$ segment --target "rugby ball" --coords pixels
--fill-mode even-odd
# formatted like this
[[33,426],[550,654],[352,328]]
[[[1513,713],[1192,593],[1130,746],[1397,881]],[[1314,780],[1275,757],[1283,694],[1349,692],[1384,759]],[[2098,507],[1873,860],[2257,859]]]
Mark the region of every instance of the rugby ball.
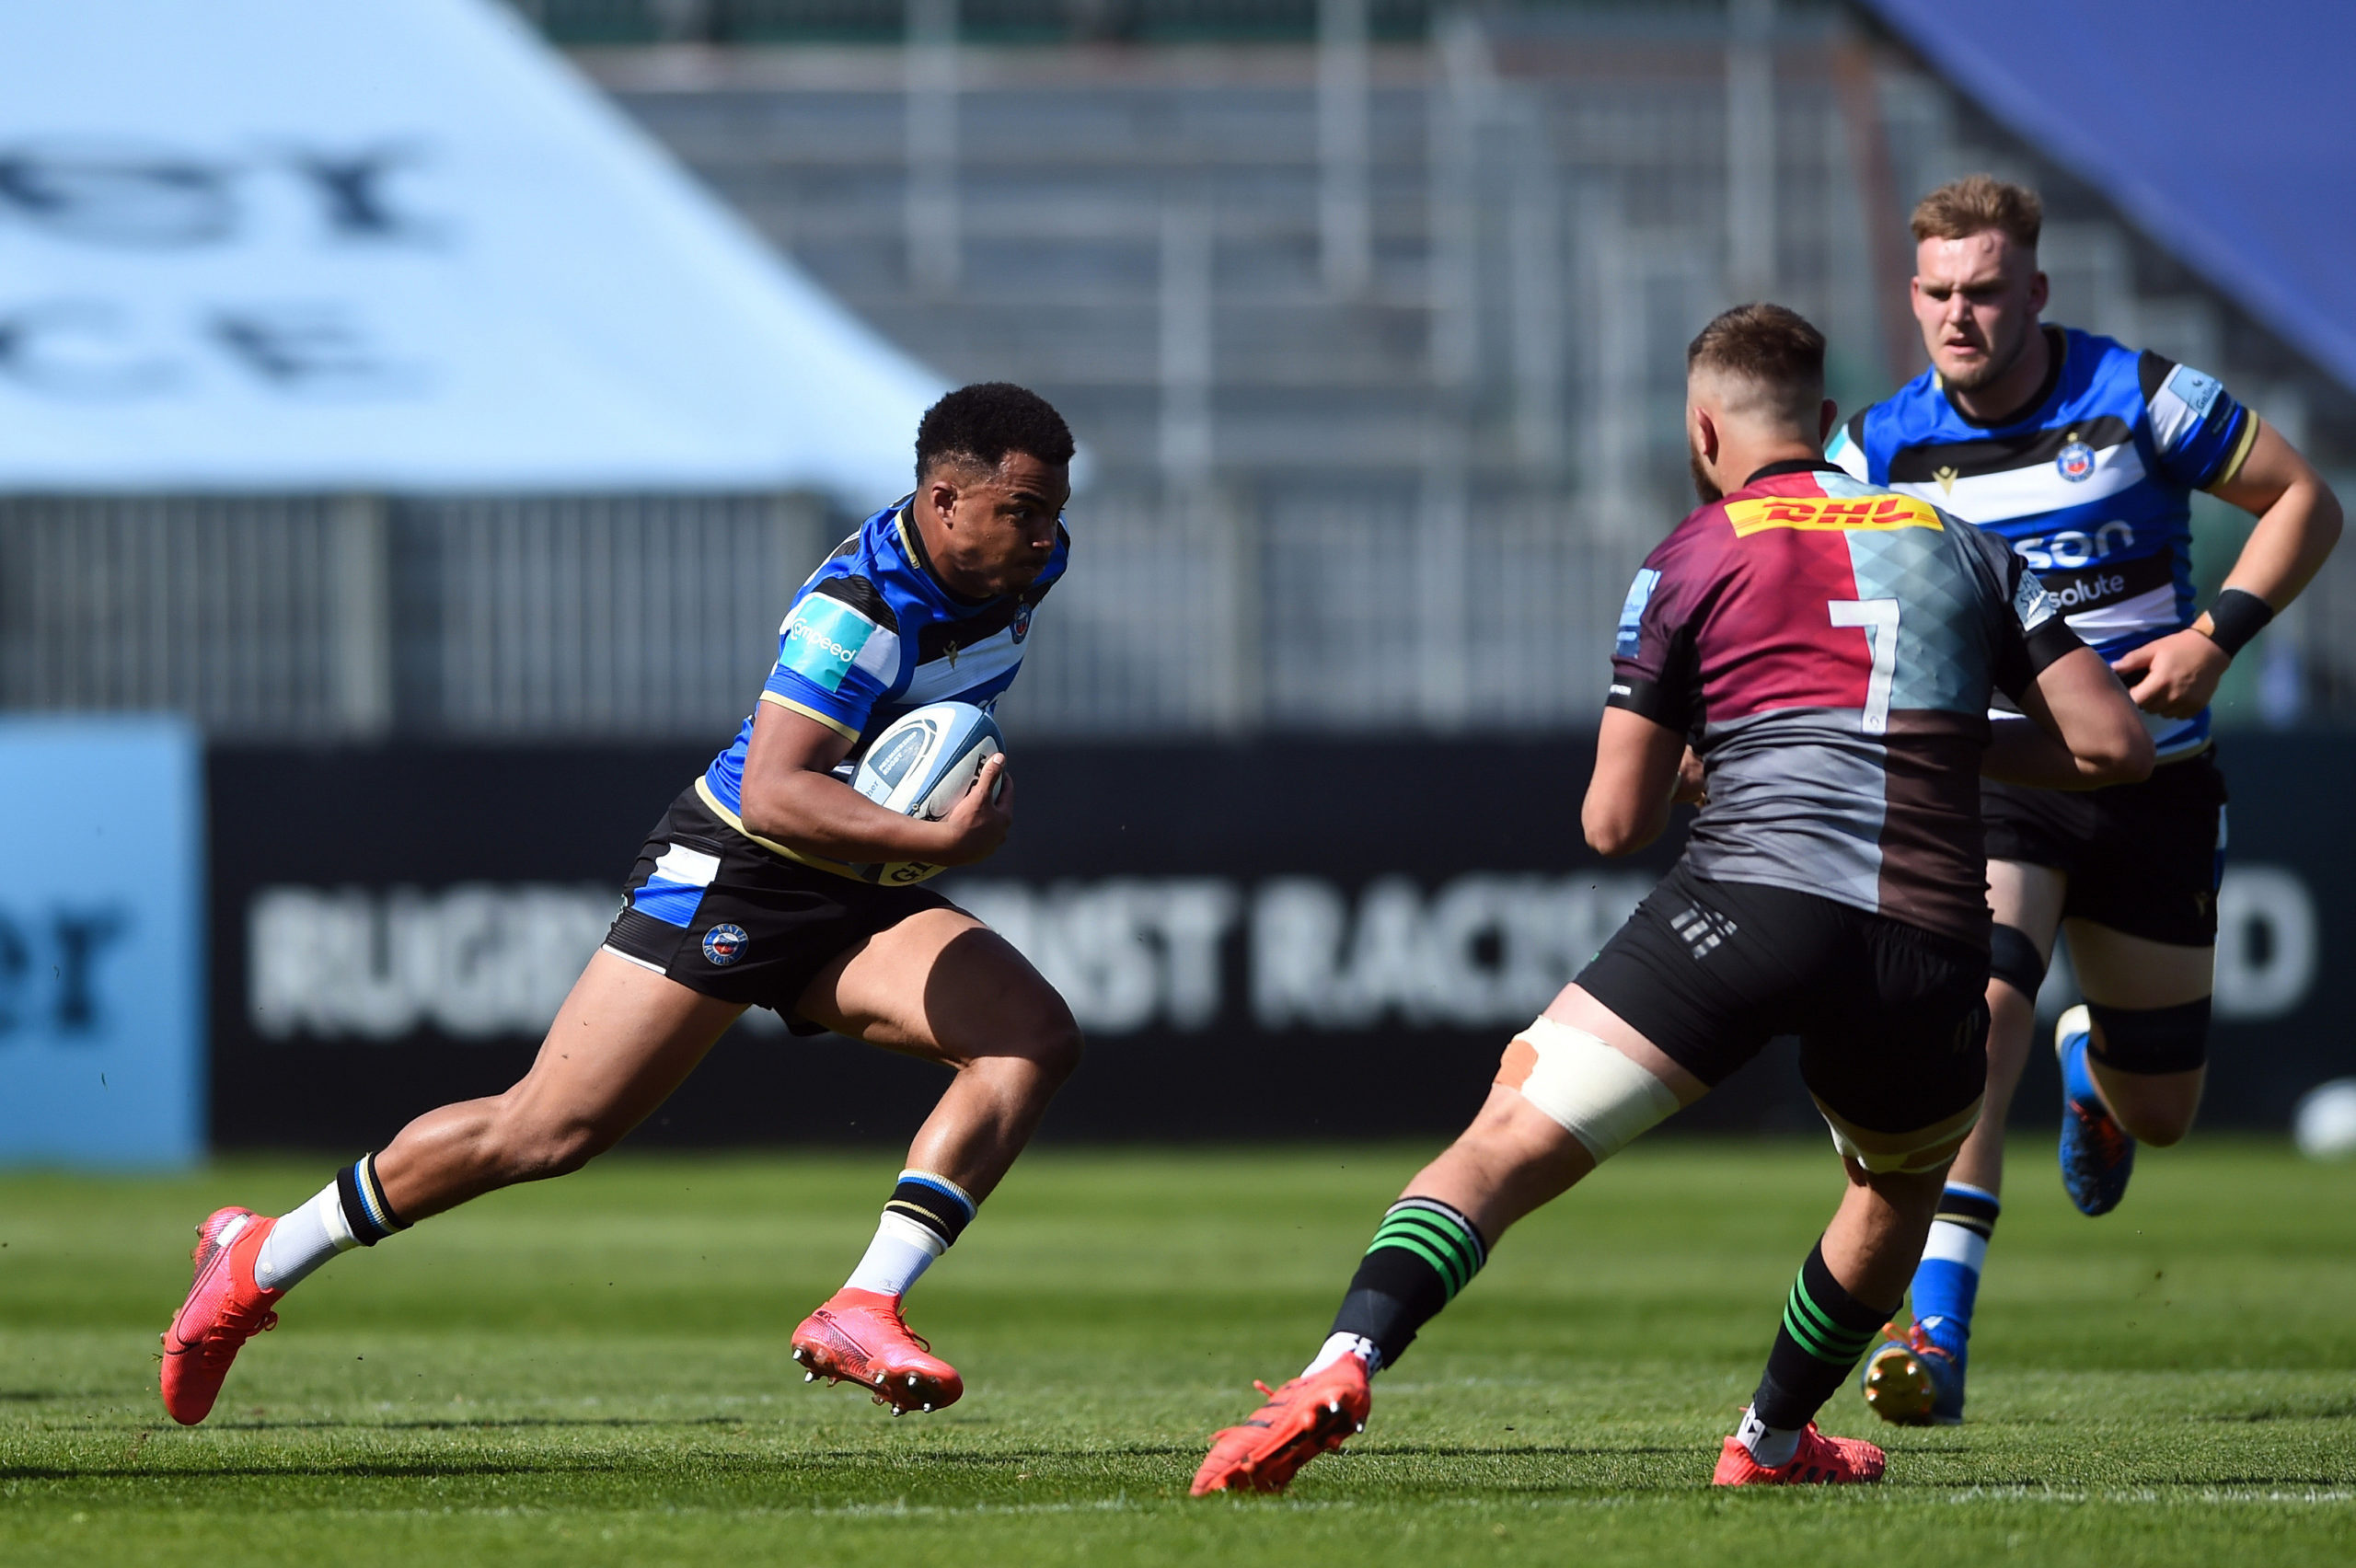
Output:
[[[929,821],[943,818],[970,788],[987,758],[1005,750],[1002,733],[991,715],[971,704],[949,700],[912,709],[876,736],[859,762],[851,785],[860,794],[891,811]],[[861,867],[869,879],[886,885],[912,885],[929,879],[947,868],[913,860]]]

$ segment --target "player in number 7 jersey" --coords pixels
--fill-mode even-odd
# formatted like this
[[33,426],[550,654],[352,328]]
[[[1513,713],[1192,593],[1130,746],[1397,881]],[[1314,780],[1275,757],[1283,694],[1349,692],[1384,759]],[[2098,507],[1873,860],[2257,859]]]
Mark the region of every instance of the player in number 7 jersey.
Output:
[[[1321,1353],[1244,1424],[1218,1434],[1193,1490],[1275,1489],[1366,1421],[1369,1382],[1477,1273],[1505,1229],[1743,1065],[1776,1033],[1801,1036],[1801,1068],[1843,1162],[1847,1193],[1793,1286],[1757,1394],[1715,1465],[1718,1484],[1875,1482],[1885,1465],[1878,1447],[1819,1434],[1813,1419],[1898,1306],[1934,1216],[1946,1168],[1976,1120],[1984,1080],[1989,928],[1978,794],[1982,767],[2027,781],[2081,789],[2144,776],[2154,749],[2119,681],[2071,630],[2037,579],[2003,544],[1918,501],[1853,480],[1816,455],[1833,410],[1822,398],[1822,337],[1788,309],[1747,305],[1711,322],[1689,351],[1689,423],[1703,504],[1651,554],[1628,594],[1582,827],[1601,853],[1631,852],[1660,835],[1691,741],[1707,793],[1681,860],[1590,965],[1507,1051],[1488,1100],[1467,1133],[1414,1179],[1374,1236]],[[1993,690],[2005,691],[2030,717],[1990,723]]]

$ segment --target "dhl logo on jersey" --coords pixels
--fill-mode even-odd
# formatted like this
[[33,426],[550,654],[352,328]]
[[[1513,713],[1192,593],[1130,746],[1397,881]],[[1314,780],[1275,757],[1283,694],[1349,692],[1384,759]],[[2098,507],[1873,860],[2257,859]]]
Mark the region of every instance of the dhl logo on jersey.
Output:
[[1936,511],[1929,504],[1905,496],[1888,494],[1857,498],[1773,497],[1729,502],[1725,508],[1738,537],[1773,528],[1851,531],[1922,527],[1939,530],[1943,527]]

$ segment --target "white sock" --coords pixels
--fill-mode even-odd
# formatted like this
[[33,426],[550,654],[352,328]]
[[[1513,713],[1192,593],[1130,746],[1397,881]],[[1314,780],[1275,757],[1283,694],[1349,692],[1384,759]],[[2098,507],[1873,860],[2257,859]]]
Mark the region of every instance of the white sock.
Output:
[[1373,1342],[1362,1336],[1345,1332],[1334,1332],[1326,1340],[1316,1355],[1300,1375],[1307,1378],[1336,1363],[1343,1355],[1356,1355],[1365,1363],[1369,1378],[1381,1366],[1381,1352]]
[[346,1222],[337,1182],[332,1182],[302,1206],[280,1217],[257,1255],[255,1273],[257,1283],[266,1289],[284,1290],[300,1282],[331,1258],[360,1244]]
[[1805,1429],[1779,1429],[1767,1426],[1757,1416],[1753,1409],[1746,1406],[1736,1436],[1750,1454],[1755,1462],[1767,1469],[1778,1469],[1790,1462],[1797,1451]]
[[896,1297],[904,1295],[933,1262],[946,1252],[948,1244],[930,1229],[895,1213],[885,1212],[867,1251],[846,1283],[846,1286]]

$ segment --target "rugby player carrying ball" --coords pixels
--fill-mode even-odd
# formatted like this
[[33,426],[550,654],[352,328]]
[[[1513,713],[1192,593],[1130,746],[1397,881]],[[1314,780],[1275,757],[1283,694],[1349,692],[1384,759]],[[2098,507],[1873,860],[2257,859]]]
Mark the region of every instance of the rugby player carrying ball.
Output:
[[[1681,860],[1575,982],[1507,1049],[1485,1104],[1457,1143],[1415,1176],[1381,1222],[1319,1355],[1243,1424],[1218,1434],[1193,1490],[1275,1489],[1366,1421],[1369,1383],[1469,1282],[1507,1228],[1751,1058],[1773,1034],[1798,1034],[1803,1075],[1831,1131],[1849,1184],[1831,1224],[1799,1272],[1754,1399],[1724,1447],[1713,1479],[1722,1484],[1876,1481],[1885,1458],[1872,1444],[1822,1436],[1812,1421],[1898,1306],[1934,1213],[1946,1168],[1978,1115],[1984,1079],[1989,928],[1979,806],[1980,772],[2076,790],[2144,777],[2154,748],[2117,677],[2072,631],[2018,555],[1924,502],[1850,478],[1819,455],[1835,411],[1822,398],[1823,338],[1790,310],[1757,304],[1724,312],[1688,348],[1688,434],[1703,503],[1646,559],[1624,605],[1583,825],[1589,845],[1611,856],[1649,845],[1667,826],[1673,793],[1700,793],[1703,801]],[[1987,707],[2000,689],[2027,716],[1991,724]]]
[[[1985,1251],[1999,1213],[2006,1113],[2029,1053],[2037,994],[2062,931],[2086,1003],[2063,1014],[2054,1041],[2063,1074],[2061,1171],[2071,1199],[2089,1216],[2109,1212],[2124,1196],[2138,1140],[2166,1147],[2190,1130],[2205,1078],[2218,882],[2225,844],[2225,784],[2213,758],[2208,706],[2231,660],[2320,570],[2342,527],[2339,502],[2295,450],[2206,374],[2082,331],[2039,325],[2048,282],[2036,265],[2042,206],[2026,189],[1974,175],[1932,191],[1911,215],[1917,248],[1911,298],[1933,368],[1842,427],[1829,455],[1855,478],[1929,502],[2001,538],[2041,576],[2073,629],[2126,679],[2154,738],[2158,765],[2148,780],[2074,795],[1992,780],[1982,792],[1994,923],[1985,1113],[1958,1155],[1912,1289],[1913,1324],[1868,1360],[1866,1398],[1885,1418],[1908,1424],[1960,1422],[1969,1336]],[[2199,488],[2257,515],[2257,524],[2212,605],[2198,613],[2191,582],[2189,495]]]
[[1069,542],[1061,523],[1074,441],[1057,410],[1022,387],[987,383],[951,393],[926,413],[917,433],[917,490],[871,517],[804,582],[780,628],[778,659],[733,743],[673,803],[641,852],[621,912],[564,1003],[526,1077],[502,1094],[430,1111],[283,1216],[223,1207],[201,1223],[191,1290],[165,1334],[160,1386],[168,1413],[186,1424],[204,1419],[241,1344],[275,1322],[283,1295],[329,1259],[502,1187],[570,1173],[612,1146],[667,1098],[749,1005],[774,1009],[796,1033],[837,1032],[945,1065],[955,1074],[917,1136],[872,1242],[843,1289],[803,1320],[792,1337],[792,1357],[808,1375],[857,1382],[896,1413],[947,1405],[962,1394],[961,1376],[905,1327],[901,1297],[958,1237],[1027,1141],[1081,1050],[1066,1004],[1013,948],[927,887],[872,884],[855,868],[877,862],[973,863],[994,852],[1010,830],[1013,790],[994,756],[958,806],[938,822],[898,815],[853,790],[841,767],[904,712],[937,701],[993,705],[1018,673],[1035,605],[1065,571]]

